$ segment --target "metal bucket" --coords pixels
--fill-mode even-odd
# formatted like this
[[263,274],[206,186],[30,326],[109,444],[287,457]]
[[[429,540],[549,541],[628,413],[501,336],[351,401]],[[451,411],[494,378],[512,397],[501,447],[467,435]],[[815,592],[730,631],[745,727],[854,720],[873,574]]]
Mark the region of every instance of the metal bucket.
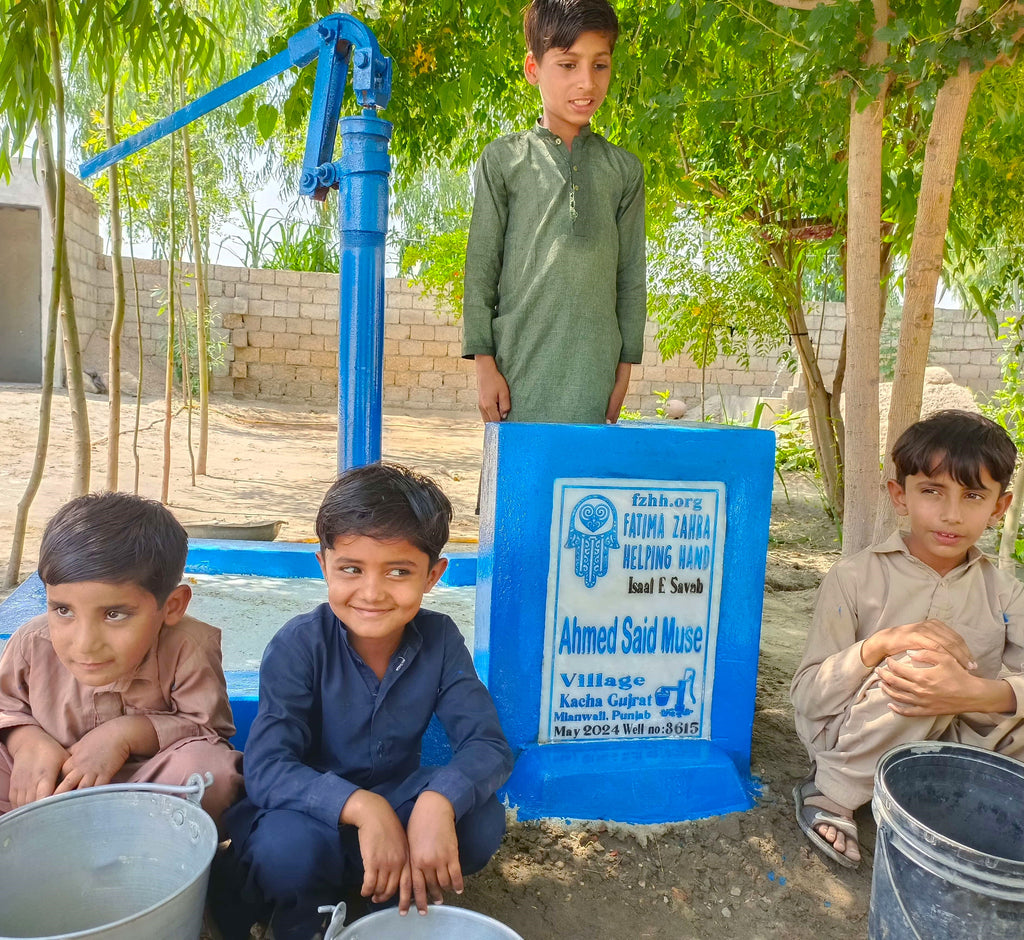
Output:
[[[471,910],[444,905],[432,905],[425,916],[419,914],[414,908],[405,916],[400,915],[397,908],[389,908],[361,918],[345,929],[340,926],[344,918],[345,904],[336,907],[325,940],[451,940],[454,936],[461,940],[524,940],[519,934],[496,920]],[[325,913],[332,908],[320,908]]]
[[217,846],[216,826],[199,804],[205,785],[197,773],[184,788],[149,784],[120,784],[79,790],[34,802],[0,817],[0,940],[87,940],[196,940],[200,932],[210,865]]
[[1024,762],[972,746],[943,742],[924,742],[899,746],[885,753],[877,765],[872,806],[878,825],[868,926],[869,940],[1019,940],[1024,934],[1024,820],[1020,817],[1024,789]]

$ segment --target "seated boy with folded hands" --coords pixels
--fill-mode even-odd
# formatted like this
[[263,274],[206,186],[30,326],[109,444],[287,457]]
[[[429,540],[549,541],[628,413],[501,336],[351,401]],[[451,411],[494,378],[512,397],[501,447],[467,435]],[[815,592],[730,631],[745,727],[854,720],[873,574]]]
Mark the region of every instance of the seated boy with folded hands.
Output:
[[1005,430],[981,415],[947,410],[910,426],[892,449],[897,476],[887,484],[896,513],[909,520],[909,529],[838,562],[822,581],[803,659],[791,685],[796,727],[813,763],[812,772],[794,791],[798,824],[817,849],[844,866],[857,867],[861,857],[853,811],[871,799],[876,762],[891,747],[918,741],[939,740],[971,744],[1016,757],[1024,754],[1024,585],[996,567],[974,546],[989,525],[997,523],[1009,506],[1016,450]]
[[[328,491],[317,514],[318,557],[327,585],[327,602],[285,624],[265,649],[260,671],[259,707],[245,749],[246,797],[229,811],[226,820],[250,917],[243,910],[217,916],[226,938],[248,937],[249,919],[269,919],[275,940],[307,940],[318,935],[323,917],[317,909],[358,893],[376,904],[397,903],[403,915],[413,902],[422,914],[449,889],[461,894],[464,876],[482,868],[498,848],[505,830],[505,812],[494,793],[512,771],[511,754],[490,695],[478,677],[460,631],[448,616],[421,608],[423,597],[438,582],[448,562],[439,556],[448,538],[451,504],[435,483],[401,467],[375,464],[347,470]],[[454,756],[445,767],[420,766],[422,736],[435,713],[448,734]]]
[[182,786],[194,772],[213,774],[213,785],[205,791],[201,804],[216,822],[242,789],[241,756],[227,741],[235,731],[221,662],[220,631],[186,615],[192,589],[181,583],[187,552],[188,535],[166,507],[156,502],[122,492],[83,495],[64,505],[47,524],[41,544],[38,570],[47,592],[47,612],[28,621],[15,632],[0,657],[0,814],[53,794],[114,782],[152,782]]

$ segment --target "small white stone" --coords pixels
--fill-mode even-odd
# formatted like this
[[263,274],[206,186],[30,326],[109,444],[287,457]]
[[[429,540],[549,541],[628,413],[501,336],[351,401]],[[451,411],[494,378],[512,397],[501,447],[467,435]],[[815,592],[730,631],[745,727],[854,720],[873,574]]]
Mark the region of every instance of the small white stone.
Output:
[[687,405],[682,400],[676,399],[670,399],[665,402],[664,410],[665,416],[672,419],[681,419],[687,412]]

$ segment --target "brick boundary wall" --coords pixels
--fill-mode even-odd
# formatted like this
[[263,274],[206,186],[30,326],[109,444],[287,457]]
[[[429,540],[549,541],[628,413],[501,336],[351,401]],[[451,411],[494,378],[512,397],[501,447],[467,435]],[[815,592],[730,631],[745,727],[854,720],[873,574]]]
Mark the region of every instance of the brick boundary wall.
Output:
[[[338,275],[211,265],[208,272],[210,302],[214,310],[212,334],[223,347],[223,361],[214,371],[213,390],[252,400],[287,401],[328,408],[337,405]],[[461,323],[404,279],[392,278],[386,282],[385,317],[384,406],[390,409],[476,413],[474,364],[461,358]],[[106,374],[109,324],[113,312],[112,258],[103,254],[98,229],[98,207],[91,192],[69,175],[67,228],[76,308],[85,366]],[[998,346],[981,319],[967,319],[961,311],[936,309],[929,364],[947,367],[955,380],[985,397],[999,386]],[[760,399],[798,401],[791,391],[798,382],[775,357],[751,356],[748,368],[726,357],[705,370],[703,384],[709,412],[716,412],[722,399],[731,417]],[[654,393],[665,390],[688,403],[691,415],[700,415],[702,372],[684,355],[662,363],[656,342],[657,324],[648,323],[644,363],[634,367],[626,408],[652,416],[661,399]],[[167,261],[139,260],[135,263],[144,360],[143,392],[157,392],[162,388],[166,318],[159,313],[167,280]],[[818,347],[823,376],[831,382],[842,339],[843,304],[823,304],[808,311],[809,330]],[[137,373],[138,352],[135,283],[131,259],[124,259],[127,301],[122,347],[122,370]],[[178,265],[183,307],[195,309],[191,263]],[[883,351],[895,344],[894,323],[888,318],[883,334]]]
[[[267,286],[261,303],[250,299],[247,310],[223,316],[223,327],[230,329],[234,358],[230,370],[235,394],[247,398],[294,398],[319,403],[335,402],[338,325],[336,276],[318,275],[333,278],[329,289],[320,280],[314,289],[317,299],[296,310],[291,303],[274,300],[272,309],[267,306]],[[472,362],[461,359],[461,321],[446,313],[438,313],[432,299],[401,278],[387,280],[385,314],[384,405],[400,410],[476,411],[475,375]],[[961,311],[937,309],[929,363],[946,367],[957,382],[970,386],[979,395],[986,396],[1000,385],[998,358],[1000,349],[982,320],[967,321]],[[703,377],[705,400],[717,411],[715,400],[725,399],[726,406],[749,408],[756,399],[783,399],[797,381],[775,357],[751,356],[748,368],[733,359],[723,359],[707,369]],[[652,416],[660,402],[658,391],[669,390],[699,414],[702,381],[701,370],[683,355],[663,363],[657,347],[657,324],[647,324],[644,363],[634,367],[626,407]],[[826,381],[831,381],[840,350],[844,312],[843,304],[826,304],[820,329],[815,331]],[[276,297],[293,272],[278,272],[271,295]],[[332,304],[323,304],[320,296],[332,293]],[[265,278],[273,272],[251,271],[250,275]],[[255,292],[255,283],[249,282],[250,298]],[[323,370],[318,381],[316,367]]]

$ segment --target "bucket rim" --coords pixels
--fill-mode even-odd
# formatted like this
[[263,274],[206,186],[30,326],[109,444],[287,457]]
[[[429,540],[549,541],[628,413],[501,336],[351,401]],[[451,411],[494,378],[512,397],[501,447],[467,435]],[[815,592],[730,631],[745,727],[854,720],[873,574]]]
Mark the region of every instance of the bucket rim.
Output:
[[[507,940],[524,940],[519,934],[507,925],[489,916],[471,909],[444,904],[446,905],[430,905],[427,917],[436,914],[444,918],[453,918],[460,921],[471,922],[500,927],[507,932]],[[338,936],[338,940],[346,940],[350,937],[359,937],[358,933],[349,934],[350,930],[355,931],[357,927],[372,928],[375,922],[394,919],[396,915],[396,908],[388,908],[360,918],[342,931]],[[410,911],[409,917],[415,912]]]
[[900,825],[892,834],[900,841],[912,846],[936,865],[948,870],[952,859],[939,854],[937,849],[941,849],[960,862],[966,863],[984,874],[986,878],[1013,891],[1018,899],[1024,884],[1024,861],[1011,859],[981,851],[941,833],[912,816],[891,791],[884,778],[886,771],[900,763],[926,756],[930,757],[945,753],[991,767],[995,765],[1020,778],[1024,787],[1024,762],[978,747],[955,742],[927,741],[900,745],[889,750],[880,758],[876,767],[873,795],[871,805],[877,824]]
[[[193,888],[200,879],[209,878],[209,870],[218,845],[216,826],[209,814],[197,803],[168,793],[139,788],[126,788],[116,785],[108,789],[101,787],[88,788],[73,792],[80,801],[91,803],[121,801],[123,797],[147,798],[153,802],[167,804],[161,811],[187,807],[186,813],[194,816],[199,826],[207,829],[207,836],[212,832],[209,855],[201,869],[184,883],[172,894],[142,909],[115,921],[69,933],[54,934],[25,938],[0,936],[0,940],[86,940],[101,930],[105,931],[128,926],[140,918],[152,913]],[[33,812],[44,811],[58,804],[65,804],[67,793],[38,800],[0,816],[0,836],[6,824],[24,821]]]

